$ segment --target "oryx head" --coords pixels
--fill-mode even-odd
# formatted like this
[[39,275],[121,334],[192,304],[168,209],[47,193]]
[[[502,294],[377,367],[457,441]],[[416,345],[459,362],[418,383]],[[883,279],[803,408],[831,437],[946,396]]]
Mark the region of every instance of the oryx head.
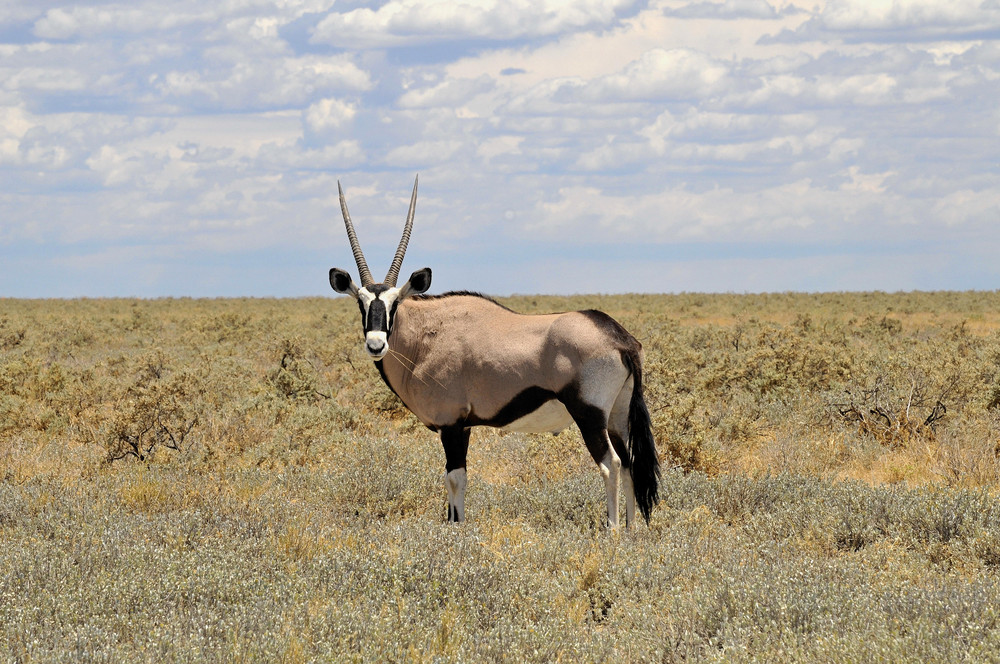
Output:
[[389,351],[388,341],[392,331],[397,305],[407,297],[425,292],[431,284],[431,269],[425,268],[414,272],[402,287],[395,286],[411,232],[417,194],[416,178],[402,238],[386,277],[382,283],[375,283],[360,247],[348,210],[343,192],[338,181],[340,202],[348,236],[360,275],[361,287],[356,286],[348,272],[337,268],[331,268],[329,276],[331,285],[335,291],[355,297],[361,310],[366,352],[375,360],[381,360]]

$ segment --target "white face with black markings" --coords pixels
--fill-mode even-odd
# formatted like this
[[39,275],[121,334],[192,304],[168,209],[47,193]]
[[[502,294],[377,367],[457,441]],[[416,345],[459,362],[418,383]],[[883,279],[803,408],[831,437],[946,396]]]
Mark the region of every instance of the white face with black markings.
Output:
[[384,284],[371,284],[360,287],[356,286],[348,273],[342,270],[335,268],[330,270],[330,283],[335,291],[355,297],[362,315],[362,327],[365,338],[364,350],[376,362],[384,358],[390,349],[389,344],[398,304],[407,297],[425,292],[430,287],[431,271],[428,267],[414,272],[401,288]]
[[391,333],[396,309],[401,289],[378,284],[368,287],[359,288],[357,298],[362,315],[363,329],[365,336],[365,350],[372,359],[376,361],[381,360],[389,351],[388,337]]

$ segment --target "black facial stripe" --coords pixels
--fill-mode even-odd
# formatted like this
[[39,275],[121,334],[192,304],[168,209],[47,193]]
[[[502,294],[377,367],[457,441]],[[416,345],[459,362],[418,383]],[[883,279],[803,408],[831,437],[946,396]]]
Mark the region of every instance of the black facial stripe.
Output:
[[375,331],[388,332],[387,316],[385,303],[382,300],[376,299],[369,306],[368,311],[368,315],[365,327],[365,333]]

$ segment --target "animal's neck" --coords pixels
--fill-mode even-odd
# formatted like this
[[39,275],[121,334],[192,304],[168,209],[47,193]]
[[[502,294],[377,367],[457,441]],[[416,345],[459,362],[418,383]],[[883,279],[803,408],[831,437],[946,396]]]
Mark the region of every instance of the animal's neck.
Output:
[[384,381],[398,395],[405,391],[406,384],[411,380],[420,360],[420,352],[419,337],[422,333],[418,316],[409,302],[403,301],[398,307],[392,332],[388,340],[390,351],[377,365]]

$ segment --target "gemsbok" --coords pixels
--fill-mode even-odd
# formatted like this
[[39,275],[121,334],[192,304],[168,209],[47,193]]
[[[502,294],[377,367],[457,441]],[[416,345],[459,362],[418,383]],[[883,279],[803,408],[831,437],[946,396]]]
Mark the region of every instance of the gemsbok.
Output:
[[396,284],[411,232],[417,197],[416,179],[402,237],[384,282],[376,284],[367,266],[338,181],[341,210],[361,281],[359,288],[348,272],[333,267],[328,275],[334,291],[355,298],[361,310],[365,349],[387,385],[425,426],[440,434],[446,458],[447,519],[452,523],[465,520],[466,461],[471,427],[482,425],[520,432],[558,432],[575,422],[605,482],[609,527],[618,528],[620,482],[626,498],[626,526],[634,526],[636,504],[647,523],[658,498],[659,464],[648,411],[642,395],[642,345],[613,318],[597,310],[537,315],[518,314],[487,297],[473,292],[449,292],[442,295],[424,295],[431,285],[431,269],[416,270],[400,288]]

